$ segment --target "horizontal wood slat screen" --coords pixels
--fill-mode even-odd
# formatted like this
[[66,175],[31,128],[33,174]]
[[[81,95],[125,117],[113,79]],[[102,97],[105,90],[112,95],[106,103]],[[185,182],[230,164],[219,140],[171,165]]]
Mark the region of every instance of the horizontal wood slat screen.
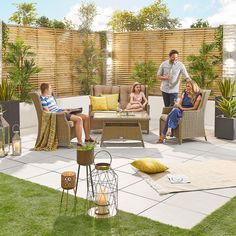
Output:
[[[113,36],[113,84],[131,84],[134,82],[129,78],[136,63],[152,60],[156,63],[157,68],[159,67],[162,61],[168,59],[168,54],[171,49],[175,49],[179,51],[179,60],[183,62],[188,70],[189,63],[186,58],[191,54],[199,55],[199,50],[203,42],[209,43],[214,42],[214,39],[216,28],[208,28],[204,29],[190,29],[168,30],[136,32],[114,33]],[[159,80],[154,89],[149,93],[155,95],[160,95],[160,84]],[[218,65],[217,72],[220,79],[222,76],[222,65]],[[212,89],[215,96],[219,93],[215,82]],[[215,50],[213,55],[218,55],[219,51]],[[183,82],[181,88],[185,86]]]
[[[71,30],[66,30],[47,28],[39,28],[25,27],[13,26],[9,25],[9,42],[14,42],[17,37],[18,37],[24,40],[25,44],[31,46],[31,50],[37,54],[35,60],[37,65],[42,68],[42,71],[30,79],[30,81],[37,89],[42,82],[47,82],[51,83],[57,97],[75,96],[79,94],[80,88],[78,80],[78,73],[76,67],[76,62],[82,54],[83,50],[82,37],[77,31]],[[100,48],[100,39],[99,34],[92,34],[90,39],[94,39],[97,47]],[[6,77],[7,73],[7,66],[3,64],[3,77]]]

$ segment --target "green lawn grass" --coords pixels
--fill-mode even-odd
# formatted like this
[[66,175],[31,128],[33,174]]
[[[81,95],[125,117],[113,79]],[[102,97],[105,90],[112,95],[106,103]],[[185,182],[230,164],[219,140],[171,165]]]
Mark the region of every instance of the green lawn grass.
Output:
[[96,220],[86,215],[86,202],[83,198],[78,200],[75,208],[74,204],[74,200],[73,196],[69,196],[69,201],[67,211],[64,200],[62,207],[60,203],[61,192],[36,184],[22,180],[0,173],[0,236],[43,235],[56,235],[61,236],[66,235],[70,236],[74,235],[89,236],[125,235],[150,236],[203,236],[207,235],[212,236],[236,236],[236,198],[234,198],[217,211],[216,211],[191,230],[186,230],[156,222],[149,219],[120,211],[116,216],[110,219],[102,220]]

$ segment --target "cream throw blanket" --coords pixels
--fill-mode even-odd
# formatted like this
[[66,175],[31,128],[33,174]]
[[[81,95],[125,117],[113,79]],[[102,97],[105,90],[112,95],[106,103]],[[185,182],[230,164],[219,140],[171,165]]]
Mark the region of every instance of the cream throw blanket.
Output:
[[[164,194],[180,192],[213,189],[232,187],[236,187],[236,161],[222,160],[210,160],[208,161],[199,162],[197,161],[188,161],[188,162],[176,165],[176,164],[169,165],[169,170],[163,173],[149,175],[144,173],[139,172],[152,187],[157,190],[159,194]],[[169,174],[180,174],[188,176],[191,182],[186,184],[171,184],[167,176]]]

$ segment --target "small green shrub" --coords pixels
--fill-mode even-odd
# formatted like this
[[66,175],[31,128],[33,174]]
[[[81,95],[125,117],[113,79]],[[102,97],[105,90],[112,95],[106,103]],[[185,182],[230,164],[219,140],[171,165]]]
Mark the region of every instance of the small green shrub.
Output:
[[156,68],[156,64],[152,61],[148,61],[146,62],[136,63],[135,67],[134,67],[132,75],[130,76],[130,80],[131,79],[149,87],[149,89],[155,88],[154,87],[157,81],[156,78],[157,69]]

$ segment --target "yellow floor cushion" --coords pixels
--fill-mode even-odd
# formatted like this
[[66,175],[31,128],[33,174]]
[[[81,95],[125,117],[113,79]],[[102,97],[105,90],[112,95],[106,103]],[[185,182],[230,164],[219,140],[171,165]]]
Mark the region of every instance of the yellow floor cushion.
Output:
[[143,159],[139,159],[132,162],[131,165],[143,172],[150,174],[158,173],[166,171],[169,168],[155,159],[153,158],[141,158]]

